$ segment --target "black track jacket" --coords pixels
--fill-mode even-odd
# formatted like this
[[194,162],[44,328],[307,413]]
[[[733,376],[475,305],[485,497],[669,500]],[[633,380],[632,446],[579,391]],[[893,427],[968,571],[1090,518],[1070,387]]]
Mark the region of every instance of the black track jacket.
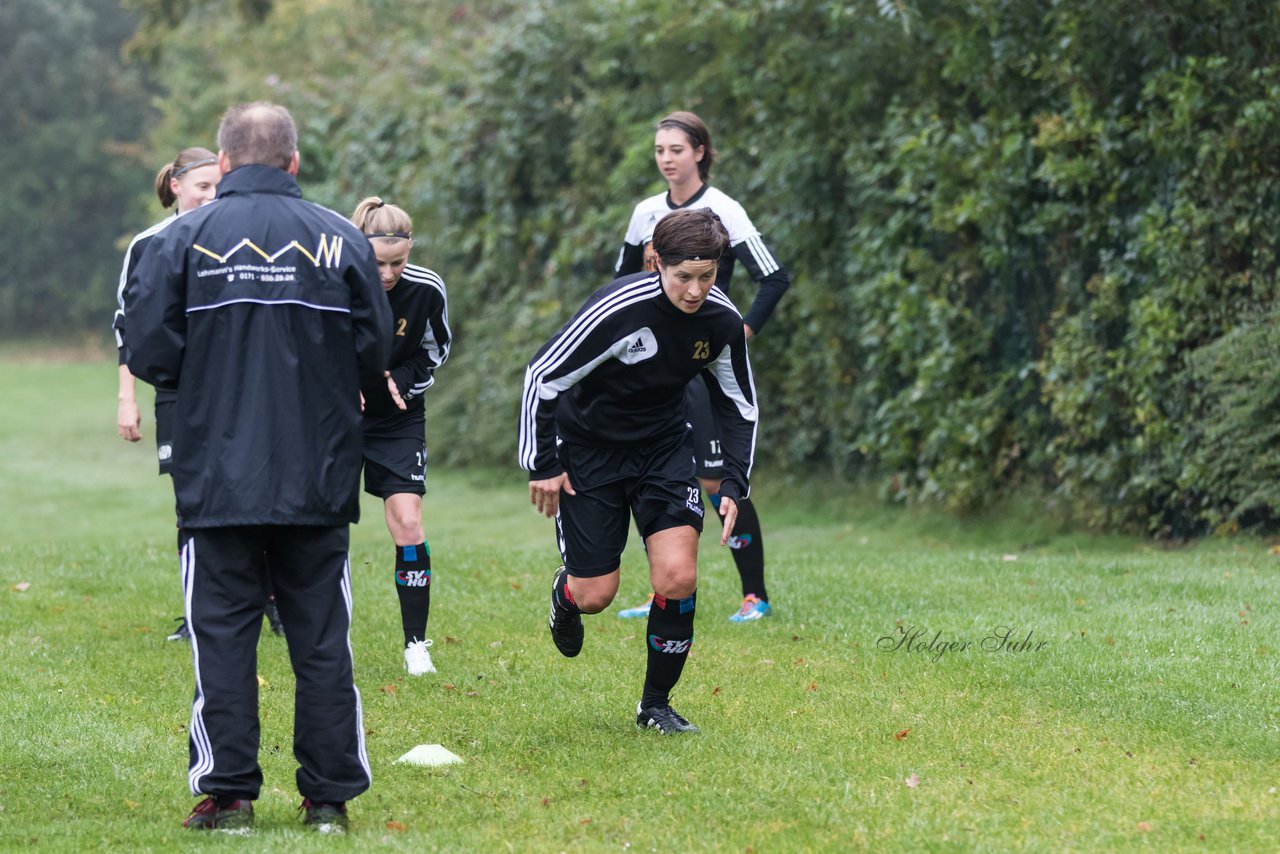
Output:
[[296,180],[279,168],[247,164],[224,175],[214,201],[181,217],[155,235],[125,288],[130,372],[159,388],[179,389],[175,416],[173,477],[181,527],[200,528],[261,525],[341,526],[358,520],[358,477],[362,462],[360,385],[380,380],[390,352],[391,316],[369,241],[344,216],[302,199]]

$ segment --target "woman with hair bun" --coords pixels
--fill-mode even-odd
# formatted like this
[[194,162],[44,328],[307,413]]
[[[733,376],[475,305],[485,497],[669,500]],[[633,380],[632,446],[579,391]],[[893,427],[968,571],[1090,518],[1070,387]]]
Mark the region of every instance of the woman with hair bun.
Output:
[[364,464],[365,492],[383,499],[386,523],[395,547],[394,580],[402,617],[405,668],[411,677],[437,672],[427,648],[433,643],[425,637],[430,605],[431,557],[422,522],[422,497],[425,493],[426,458],[424,393],[434,382],[434,371],[448,359],[450,340],[445,282],[433,271],[407,262],[414,242],[412,220],[404,210],[375,196],[360,201],[352,215],[352,222],[368,237],[377,258],[380,278],[392,309],[394,325],[393,348],[384,386],[364,390]]
[[[125,441],[138,442],[141,438],[141,417],[136,396],[136,380],[127,367],[128,348],[124,308],[126,284],[152,238],[179,217],[213,200],[221,175],[215,154],[202,146],[183,149],[174,160],[160,168],[155,180],[155,192],[165,210],[174,208],[174,214],[136,235],[130,243],[125,255],[117,293],[118,307],[113,323],[118,352],[118,391],[117,432]],[[157,454],[160,474],[170,474],[172,459],[172,414],[177,392],[156,389],[155,408]],[[179,617],[177,629],[168,637],[169,641],[189,640],[185,618]],[[278,624],[277,616],[272,622],[274,629]]]

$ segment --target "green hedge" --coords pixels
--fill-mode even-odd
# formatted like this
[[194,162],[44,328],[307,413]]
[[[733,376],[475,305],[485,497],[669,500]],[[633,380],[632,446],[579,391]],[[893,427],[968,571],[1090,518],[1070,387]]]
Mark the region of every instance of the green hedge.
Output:
[[[1218,0],[1149,5],[1114,2],[831,2],[572,0],[519,3],[334,3],[276,0],[260,25],[239,24],[228,3],[194,4],[176,31],[163,30],[164,123],[153,137],[159,151],[211,130],[220,104],[252,96],[287,102],[304,124],[304,176],[309,194],[344,211],[373,191],[408,204],[422,237],[418,258],[447,278],[457,343],[431,405],[437,460],[512,464],[516,402],[525,360],[589,291],[606,281],[632,204],[662,187],[650,158],[652,124],[671,108],[693,108],[708,120],[723,158],[714,182],[742,201],[794,276],[794,287],[752,349],[764,407],[760,458],[814,477],[874,478],[893,499],[938,501],[959,510],[983,506],[1023,486],[1044,490],[1091,522],[1178,536],[1212,527],[1266,525],[1275,519],[1275,384],[1262,383],[1275,342],[1276,262],[1280,151],[1280,18],[1276,5]],[[734,290],[744,306],[755,290],[741,279]]]

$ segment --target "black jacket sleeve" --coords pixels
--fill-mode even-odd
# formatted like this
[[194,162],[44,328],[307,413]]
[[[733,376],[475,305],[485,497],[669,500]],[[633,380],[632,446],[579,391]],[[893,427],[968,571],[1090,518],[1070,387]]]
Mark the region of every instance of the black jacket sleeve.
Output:
[[755,445],[758,420],[758,410],[753,378],[747,353],[745,336],[739,328],[737,335],[706,368],[710,381],[707,386],[721,436],[724,464],[720,495],[736,500],[749,496],[749,479]]
[[615,278],[643,271],[644,257],[644,247],[624,242],[615,267]]
[[776,259],[758,236],[739,243],[732,248],[733,256],[745,266],[751,278],[759,284],[759,290],[744,318],[744,322],[755,333],[759,333],[773,312],[777,304],[790,285],[790,278],[787,271]]
[[424,336],[419,349],[411,356],[390,371],[392,377],[402,398],[406,401],[423,394],[434,382],[434,371],[447,360],[451,342],[451,334],[447,320],[447,299],[442,295],[432,300]]
[[351,318],[356,350],[357,365],[361,386],[366,388],[385,383],[383,375],[389,361],[392,343],[393,321],[389,302],[380,280],[375,256],[367,240],[352,240],[347,245],[354,250],[353,263],[345,270],[345,279],[351,290]]

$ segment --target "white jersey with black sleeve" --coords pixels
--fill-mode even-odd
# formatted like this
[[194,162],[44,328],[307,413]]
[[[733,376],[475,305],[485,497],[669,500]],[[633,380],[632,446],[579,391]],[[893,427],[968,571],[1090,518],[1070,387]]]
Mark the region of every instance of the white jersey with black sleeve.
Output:
[[669,192],[652,196],[639,203],[633,211],[615,268],[615,275],[622,276],[646,269],[645,257],[657,223],[669,213],[678,210],[708,208],[719,217],[730,238],[730,254],[721,260],[717,276],[717,286],[728,296],[735,260],[741,261],[750,276],[760,286],[756,297],[743,320],[755,333],[760,331],[790,284],[789,275],[770,250],[742,206],[738,202],[714,187],[704,184],[697,193],[681,205],[672,204]]
[[587,446],[613,448],[640,447],[686,430],[685,386],[703,371],[707,371],[709,395],[720,426],[725,461],[722,494],[735,499],[747,496],[759,415],[740,313],[717,286],[695,314],[687,314],[676,307],[666,295],[656,272],[621,278],[593,293],[579,311],[540,349],[526,370],[519,427],[519,462],[533,481],[553,477],[564,471],[557,454],[558,441]]

